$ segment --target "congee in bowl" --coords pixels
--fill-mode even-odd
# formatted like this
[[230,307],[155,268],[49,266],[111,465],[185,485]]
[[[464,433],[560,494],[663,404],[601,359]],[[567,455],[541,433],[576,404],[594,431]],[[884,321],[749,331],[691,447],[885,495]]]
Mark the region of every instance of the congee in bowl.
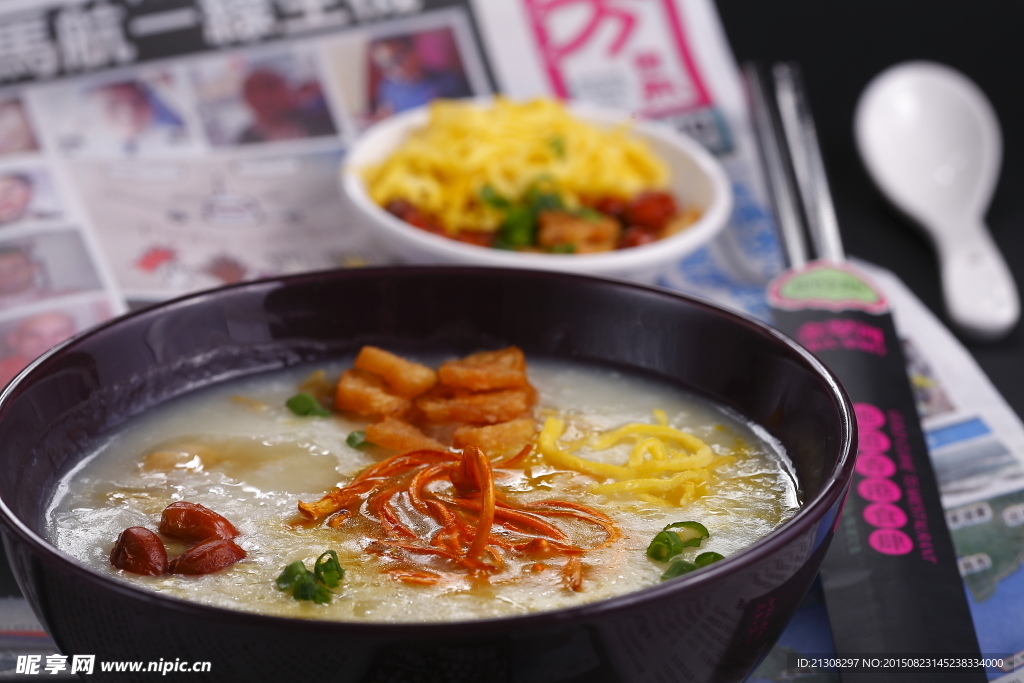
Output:
[[[228,383],[178,399],[133,421],[99,442],[86,460],[62,479],[47,514],[47,535],[61,550],[102,572],[163,594],[217,606],[299,618],[408,622],[490,618],[575,606],[641,589],[736,553],[787,521],[799,506],[797,483],[786,453],[762,428],[676,386],[616,369],[562,360],[528,360],[514,347],[419,363],[368,345],[353,358],[314,369],[305,366]],[[136,564],[110,557],[117,538],[130,527],[153,531],[169,558]],[[331,550],[342,575],[328,584],[313,580],[312,597],[288,585],[287,567],[300,576]],[[188,535],[166,517],[184,503],[198,504],[230,521],[230,537],[218,531],[207,512],[185,524],[204,529]],[[208,537],[243,549],[197,569],[188,552]]]
[[211,681],[231,675],[270,681],[299,673],[346,681],[548,680],[553,681],[743,680],[775,641],[813,580],[832,535],[852,471],[855,429],[848,400],[830,373],[801,347],[761,323],[667,291],[576,275],[499,269],[419,267],[327,272],[256,282],[196,295],[132,314],[73,339],[35,362],[0,394],[0,518],[9,560],[26,597],[62,651],[112,660],[187,659],[212,662]]

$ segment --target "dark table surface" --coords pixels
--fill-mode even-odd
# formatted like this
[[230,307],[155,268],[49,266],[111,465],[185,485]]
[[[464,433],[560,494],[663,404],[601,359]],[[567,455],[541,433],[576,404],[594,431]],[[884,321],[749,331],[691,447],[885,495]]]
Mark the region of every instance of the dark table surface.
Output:
[[[857,100],[870,79],[890,66],[904,61],[924,59],[945,63],[972,78],[990,98],[1001,124],[1004,143],[1002,173],[986,219],[992,234],[1003,253],[1020,288],[1024,283],[1024,84],[1020,75],[1024,64],[1024,3],[984,0],[974,3],[913,0],[861,0],[857,2],[836,2],[828,0],[786,0],[778,3],[759,0],[716,0],[720,15],[738,63],[754,60],[764,63],[795,60],[801,65],[824,156],[847,253],[894,271],[933,312],[949,325],[941,297],[938,266],[928,241],[884,202],[863,168],[854,142],[853,119]],[[990,345],[961,340],[1019,416],[1024,413],[1024,332],[1020,324],[1007,338]]]

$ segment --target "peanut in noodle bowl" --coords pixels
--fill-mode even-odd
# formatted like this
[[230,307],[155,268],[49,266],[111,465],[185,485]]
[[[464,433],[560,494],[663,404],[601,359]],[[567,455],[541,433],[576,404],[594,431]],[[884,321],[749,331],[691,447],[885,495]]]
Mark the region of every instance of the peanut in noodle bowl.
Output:
[[[649,680],[650,671],[663,671],[669,680],[741,680],[776,639],[817,571],[849,480],[854,429],[846,397],[827,371],[791,341],[758,323],[661,290],[568,275],[453,268],[409,268],[314,274],[227,288],[138,313],[80,337],[37,362],[6,389],[0,404],[0,453],[14,474],[0,485],[5,538],[16,577],[44,624],[62,649],[124,659],[187,655],[247,671],[258,679],[290,670],[293,648],[303,649],[303,670],[354,682],[395,675],[408,680],[446,680],[441,672],[467,667],[511,680],[534,680],[540,667],[549,680]],[[642,555],[652,532],[690,515],[636,516],[648,525],[629,542],[652,573],[648,587],[582,604],[544,602],[538,612],[517,616],[518,606],[500,600],[503,611],[482,614],[455,598],[445,620],[411,624],[401,599],[375,622],[317,621],[302,611],[322,607],[359,611],[358,600],[344,597],[366,577],[361,566],[352,567],[331,605],[298,604],[263,582],[259,589],[300,619],[269,616],[188,601],[133,585],[110,569],[74,559],[46,540],[46,516],[59,482],[73,470],[89,472],[83,460],[134,416],[176,409],[174,399],[187,394],[228,395],[267,371],[290,368],[283,394],[308,367],[339,369],[366,343],[422,359],[452,357],[513,344],[525,350],[543,407],[561,409],[551,397],[567,367],[595,367],[616,377],[638,376],[671,394],[680,388],[763,430],[766,443],[778,442],[791,459],[804,505],[774,531],[743,549],[727,549],[726,559],[672,581],[657,581],[661,567]],[[205,498],[196,500],[226,515],[240,528],[239,542],[255,558],[265,554],[254,543],[259,515],[242,518]],[[672,422],[683,412],[657,391],[633,415],[652,423],[651,407],[664,409]],[[682,668],[662,651],[698,641],[707,656]],[[584,555],[584,588],[607,586]],[[430,606],[453,597],[453,591],[434,585]],[[298,482],[302,497],[329,489]],[[285,553],[271,558],[274,571],[296,556]],[[139,522],[154,527],[161,501]],[[323,543],[298,558],[309,561]],[[517,655],[532,652],[529,666]],[[273,390],[256,400],[276,400]]]

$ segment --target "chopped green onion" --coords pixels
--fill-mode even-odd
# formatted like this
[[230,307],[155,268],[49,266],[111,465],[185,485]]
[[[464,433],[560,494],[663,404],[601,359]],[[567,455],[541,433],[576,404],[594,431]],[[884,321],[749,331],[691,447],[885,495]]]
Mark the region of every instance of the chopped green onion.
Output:
[[669,566],[662,576],[661,580],[668,580],[692,572],[699,568],[697,564],[683,559],[675,559]]
[[687,547],[699,547],[701,541],[709,537],[709,532],[702,524],[692,521],[671,523],[655,536],[648,548],[647,555],[657,561],[667,561],[680,553]]
[[716,552],[709,551],[698,555],[692,562],[679,558],[675,559],[669,566],[662,576],[662,580],[666,580],[677,577],[707,566],[713,563],[724,559],[724,556]]
[[296,415],[304,417],[312,416],[323,417],[330,416],[331,412],[322,406],[314,396],[305,392],[301,392],[289,398],[286,402],[286,406]]
[[647,550],[647,556],[657,561],[666,561],[675,558],[663,574],[661,580],[668,580],[696,570],[723,559],[722,554],[710,551],[699,554],[692,562],[677,556],[687,547],[699,547],[702,540],[709,538],[710,534],[702,524],[693,521],[671,523],[655,536]]
[[344,570],[341,566],[336,552],[333,550],[328,550],[317,559],[314,566],[314,575],[316,580],[328,588],[336,588],[340,583],[344,576]]
[[548,210],[558,210],[564,208],[563,202],[557,192],[540,190],[535,187],[531,187],[526,193],[525,200],[529,208],[535,215]]
[[293,596],[295,600],[313,600],[316,594],[316,589],[317,585],[310,572],[306,571],[304,574],[296,579],[292,586],[293,592]]
[[297,600],[306,600],[314,602],[316,604],[326,604],[330,602],[332,594],[328,588],[314,580],[312,573],[307,572],[307,574],[296,582],[293,589],[293,597]]
[[276,583],[279,590],[285,591],[290,589],[295,600],[308,600],[318,604],[330,603],[332,592],[328,589],[337,587],[340,583],[344,576],[344,570],[341,566],[335,551],[329,549],[317,559],[314,565],[314,571],[309,571],[302,561],[296,561],[287,566],[277,578]]
[[662,531],[656,535],[650,544],[647,550],[647,556],[656,561],[667,561],[682,551],[684,547],[679,535],[670,531]]
[[480,200],[486,205],[496,209],[507,210],[511,205],[510,201],[500,195],[489,185],[482,187],[479,193]]
[[513,248],[530,246],[534,243],[535,227],[534,213],[527,206],[513,205],[509,209],[500,228],[499,236],[502,240]]
[[674,533],[677,533],[684,547],[699,547],[702,540],[707,539],[710,535],[707,529],[700,523],[693,521],[685,521],[669,524],[664,528],[665,532],[671,529],[680,529]]
[[279,590],[286,590],[294,585],[297,580],[304,578],[308,571],[305,566],[301,561],[296,561],[286,567],[276,580],[276,584]]
[[570,254],[575,252],[575,245],[572,243],[562,243],[558,244],[555,244],[548,247],[547,250],[550,253],[557,253]]
[[535,245],[538,225],[538,217],[541,212],[556,209],[564,209],[564,204],[556,189],[554,178],[547,174],[541,174],[536,177],[524,195],[518,201],[501,196],[489,185],[482,187],[478,194],[479,200],[485,205],[498,210],[503,214],[499,229],[491,244],[492,248],[511,250],[516,250]]
[[606,215],[590,207],[585,206],[581,206],[572,211],[573,215],[592,222],[596,222],[606,218]]
[[548,140],[548,144],[557,158],[565,158],[565,144],[564,139],[560,136],[553,136]]
[[722,560],[724,556],[716,552],[709,551],[697,555],[693,562],[699,567],[704,567],[715,562]]
[[316,587],[313,598],[313,602],[316,604],[328,604],[331,600],[332,593],[325,586],[318,584]]
[[350,433],[346,439],[346,444],[353,448],[361,448],[369,443],[366,439],[365,431],[357,430]]

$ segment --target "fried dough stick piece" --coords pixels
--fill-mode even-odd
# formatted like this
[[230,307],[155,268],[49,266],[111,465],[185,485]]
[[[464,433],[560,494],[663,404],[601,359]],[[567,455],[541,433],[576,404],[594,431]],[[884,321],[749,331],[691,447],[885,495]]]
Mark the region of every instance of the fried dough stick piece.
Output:
[[335,396],[335,405],[338,410],[349,411],[366,416],[402,415],[412,406],[410,399],[391,393],[384,379],[376,375],[357,368],[351,368],[342,373],[337,385]]
[[401,357],[378,347],[367,345],[362,347],[354,362],[355,368],[381,376],[397,396],[411,399],[425,392],[437,383],[437,373],[425,365]]
[[365,437],[368,442],[386,448],[403,452],[414,450],[434,450],[443,451],[448,449],[438,441],[428,436],[412,424],[396,417],[386,416],[382,421],[368,425],[365,429]]
[[523,416],[536,402],[536,393],[531,385],[522,388],[472,393],[467,395],[458,390],[439,386],[416,399],[415,404],[429,423],[458,423],[476,425],[495,424],[516,419]]
[[527,386],[526,363],[524,353],[517,347],[511,346],[504,349],[474,353],[463,358],[443,363],[438,370],[438,377],[444,385],[476,391],[490,391],[499,389],[518,388]]
[[579,217],[565,211],[549,210],[539,213],[538,244],[543,247],[550,247],[572,245],[574,253],[593,253],[615,250],[622,231],[620,223],[613,218],[605,216],[596,219]]
[[476,446],[490,453],[501,455],[511,452],[518,452],[531,441],[537,430],[535,421],[529,416],[508,421],[479,427],[468,425],[464,425],[456,429],[453,434],[453,447],[461,449],[471,446]]

